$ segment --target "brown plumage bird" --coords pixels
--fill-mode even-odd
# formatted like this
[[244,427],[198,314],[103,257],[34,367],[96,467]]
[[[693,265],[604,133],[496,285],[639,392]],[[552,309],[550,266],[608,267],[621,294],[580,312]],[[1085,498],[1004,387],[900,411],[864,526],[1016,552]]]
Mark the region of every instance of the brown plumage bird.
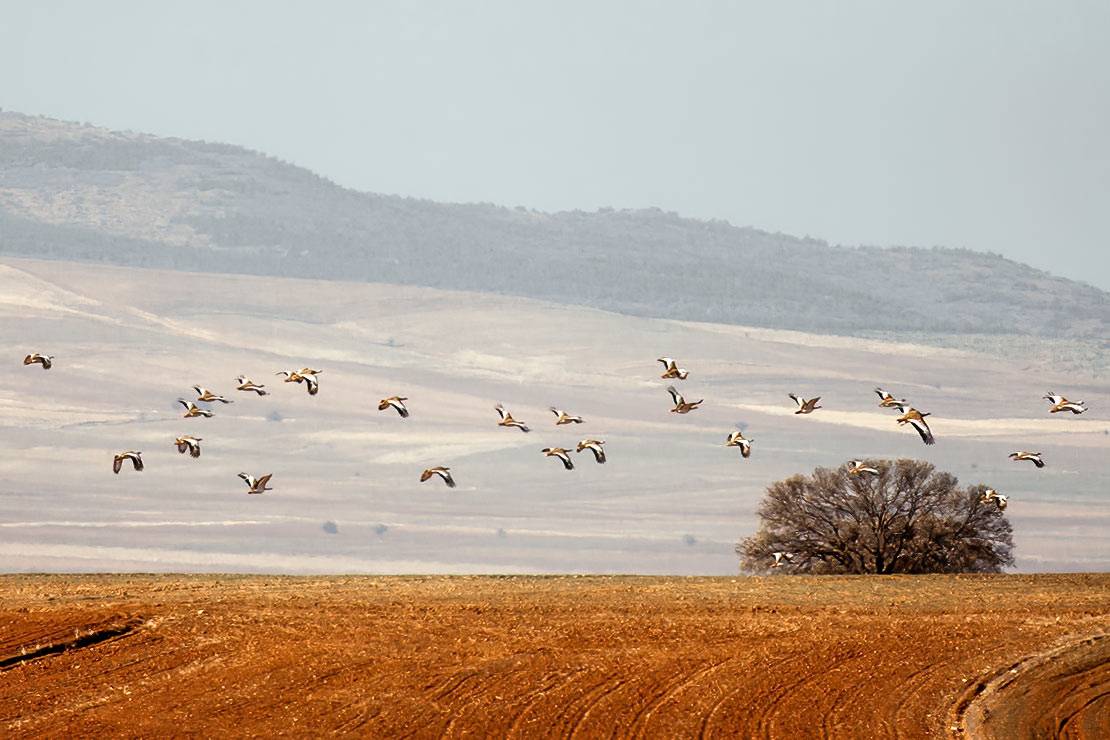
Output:
[[240,391],[254,392],[260,396],[268,395],[264,385],[256,383],[247,376],[241,375],[236,378],[237,387],[236,389]]
[[1052,404],[1049,411],[1054,414],[1064,411],[1069,411],[1074,414],[1082,414],[1088,410],[1084,402],[1072,402],[1062,396],[1050,392],[1043,397]]
[[273,474],[267,474],[257,478],[241,472],[237,475],[248,485],[248,494],[261,494],[266,491],[273,490],[266,486]]
[[751,454],[751,444],[753,440],[745,437],[740,430],[730,433],[726,439],[725,446],[732,447],[739,447],[742,458],[749,458]]
[[703,402],[704,398],[693,402],[687,402],[681,394],[672,386],[668,386],[666,390],[671,396],[675,406],[671,410],[672,413],[685,414],[697,409]]
[[519,429],[523,432],[529,432],[530,428],[522,422],[516,420],[512,417],[511,412],[499,403],[494,407],[500,417],[499,426]]
[[218,402],[226,404],[232,403],[234,402],[220,395],[216,394],[205,388],[198,385],[194,385],[193,388],[199,396],[196,400],[209,403]]
[[809,399],[804,399],[800,398],[791,392],[788,397],[795,401],[798,407],[794,414],[808,414],[822,407],[817,404],[821,397],[816,397]]
[[580,424],[584,422],[581,416],[571,415],[562,410],[555,407],[549,407],[549,409],[556,417],[555,425],[574,424]]
[[175,444],[180,454],[184,454],[187,452],[194,458],[199,458],[201,454],[200,442],[202,441],[202,438],[198,438],[187,435],[183,435],[175,438]]
[[602,440],[592,439],[585,439],[578,442],[576,448],[576,452],[580,453],[585,450],[589,450],[593,453],[595,460],[598,464],[604,464],[607,459],[605,451],[602,446],[606,443]]
[[880,388],[875,388],[875,393],[879,396],[880,400],[879,407],[892,408],[907,404],[906,399],[895,399],[892,394],[889,393]]
[[43,370],[47,370],[51,369],[54,356],[52,355],[43,355],[36,352],[25,356],[23,363],[25,366],[35,364],[40,364]]
[[866,475],[877,476],[881,473],[876,467],[864,465],[863,461],[857,460],[850,460],[847,464],[847,471],[850,476],[861,476]]
[[114,455],[113,462],[113,473],[119,474],[126,459],[132,462],[134,470],[141,471],[145,468],[141,458],[142,452],[138,451],[124,451]]
[[674,379],[685,380],[688,376],[688,370],[678,367],[675,359],[668,357],[657,358],[657,361],[663,364],[665,371],[660,377],[664,379]]
[[574,464],[567,449],[559,447],[554,447],[552,448],[543,448],[542,452],[543,452],[545,456],[556,457],[562,461],[565,470],[574,470]]
[[208,418],[212,417],[215,414],[209,410],[199,408],[195,403],[182,399],[178,399],[178,403],[182,404],[186,409],[184,416],[184,418],[191,418],[200,416]]
[[408,397],[391,396],[380,400],[378,407],[378,411],[384,411],[391,407],[396,410],[401,418],[407,418],[409,415],[409,411],[404,403]]
[[439,476],[449,488],[455,488],[456,484],[450,472],[450,468],[442,466],[438,466],[426,469],[424,469],[419,481],[424,482],[428,480],[433,476]]
[[1037,468],[1041,468],[1045,467],[1045,463],[1041,458],[1042,453],[1038,452],[1034,453],[1025,451],[1019,451],[1008,454],[1010,458],[1015,461],[1023,461],[1025,460],[1033,462]]
[[1008,504],[1008,496],[997,493],[994,489],[988,488],[981,494],[980,503],[988,504],[993,503],[997,506],[998,511],[1004,511]]
[[911,407],[905,410],[901,416],[896,420],[899,425],[909,424],[917,431],[923,442],[927,445],[934,445],[935,439],[924,417],[931,415],[926,412],[921,412]]

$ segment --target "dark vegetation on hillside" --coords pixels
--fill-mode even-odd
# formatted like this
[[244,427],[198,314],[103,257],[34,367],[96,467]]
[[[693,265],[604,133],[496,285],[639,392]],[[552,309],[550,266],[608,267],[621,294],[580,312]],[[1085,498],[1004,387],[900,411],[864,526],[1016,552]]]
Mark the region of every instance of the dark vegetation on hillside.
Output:
[[0,112],[0,253],[186,270],[384,282],[503,293],[643,315],[828,332],[899,331],[1026,334],[1098,338],[1107,334],[1110,313],[1107,293],[993,255],[954,249],[835,247],[819,241],[681,217],[657,209],[548,213],[483,204],[448,204],[350,191],[298,167],[234,146],[124,133]]

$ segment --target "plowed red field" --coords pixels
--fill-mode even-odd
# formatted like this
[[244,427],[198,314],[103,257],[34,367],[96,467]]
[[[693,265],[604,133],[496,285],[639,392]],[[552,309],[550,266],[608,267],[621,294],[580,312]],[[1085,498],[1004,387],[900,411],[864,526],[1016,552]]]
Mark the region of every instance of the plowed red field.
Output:
[[1110,639],[1110,575],[1063,576],[689,579],[604,577],[502,578],[288,578],[181,576],[0,577],[0,734],[4,736],[357,734],[365,736],[580,737],[908,737],[1053,735],[1110,737]]

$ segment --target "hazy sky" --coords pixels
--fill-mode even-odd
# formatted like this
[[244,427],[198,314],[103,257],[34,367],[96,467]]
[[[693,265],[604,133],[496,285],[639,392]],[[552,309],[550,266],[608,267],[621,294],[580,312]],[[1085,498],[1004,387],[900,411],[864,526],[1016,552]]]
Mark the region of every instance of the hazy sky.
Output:
[[0,2],[0,103],[4,108],[133,130],[243,144],[303,165],[350,187],[449,201],[485,201],[550,210],[649,206],[842,243],[944,245],[989,250],[1110,289],[1110,2],[1072,2],[808,3],[488,2],[346,2],[283,4],[268,2]]

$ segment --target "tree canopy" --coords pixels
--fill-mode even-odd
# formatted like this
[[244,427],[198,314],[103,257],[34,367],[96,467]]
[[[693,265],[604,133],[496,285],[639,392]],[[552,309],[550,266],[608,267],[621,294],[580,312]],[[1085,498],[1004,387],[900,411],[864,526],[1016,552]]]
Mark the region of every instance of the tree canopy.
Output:
[[736,545],[743,569],[750,572],[774,571],[819,574],[861,574],[995,572],[1013,564],[1011,526],[996,502],[984,499],[985,485],[960,488],[956,477],[918,459],[865,461],[877,474],[850,475],[847,468],[817,468],[810,476],[796,475],[770,485],[758,511],[762,521],[757,532]]

